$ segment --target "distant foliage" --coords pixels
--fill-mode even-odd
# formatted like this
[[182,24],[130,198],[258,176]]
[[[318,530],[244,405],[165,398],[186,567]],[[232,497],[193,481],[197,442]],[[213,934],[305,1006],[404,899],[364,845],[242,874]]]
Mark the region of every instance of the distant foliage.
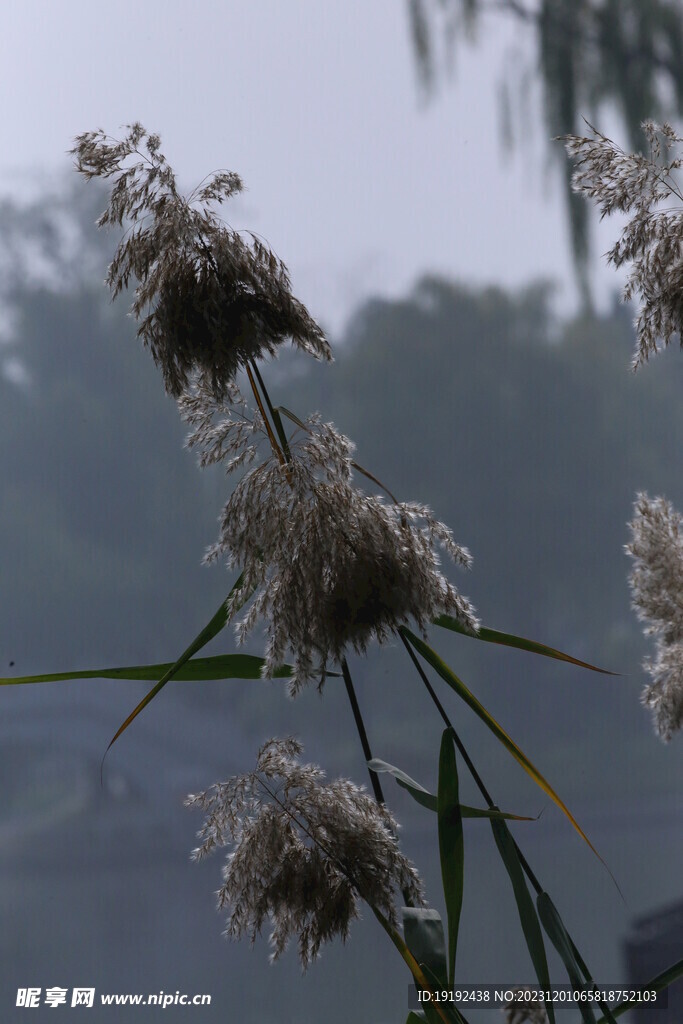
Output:
[[[620,111],[632,146],[639,149],[644,141],[640,126],[644,119],[671,115],[666,103],[672,102],[675,112],[683,112],[683,6],[679,0],[493,0],[407,0],[412,37],[421,83],[427,94],[432,91],[441,73],[438,39],[443,34],[446,53],[463,37],[472,39],[486,13],[509,14],[534,34],[537,65],[542,80],[546,123],[549,137],[579,131],[582,115],[588,112],[594,121],[602,108],[608,105]],[[570,191],[571,161],[566,157],[564,167],[567,200],[570,209],[574,255],[586,289],[585,264],[588,246],[587,211]]]

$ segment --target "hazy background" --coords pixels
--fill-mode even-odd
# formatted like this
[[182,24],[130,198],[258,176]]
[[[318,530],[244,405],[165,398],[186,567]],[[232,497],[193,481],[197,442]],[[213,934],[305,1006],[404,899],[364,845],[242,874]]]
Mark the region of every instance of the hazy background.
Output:
[[[530,52],[529,37],[513,23],[492,19],[476,49],[459,49],[452,84],[427,106],[420,102],[405,10],[398,2],[297,3],[111,4],[105,10],[78,2],[10,4],[0,48],[3,83],[0,236],[3,343],[0,349],[0,667],[3,675],[161,661],[176,657],[210,617],[233,581],[222,568],[199,566],[227,491],[220,474],[199,473],[182,444],[184,431],[120,301],[112,307],[101,283],[117,237],[94,232],[104,196],[75,178],[65,154],[75,133],[100,126],[111,133],[136,118],[162,135],[165,153],[188,188],[217,166],[239,171],[250,191],[225,212],[231,224],[260,231],[290,266],[295,292],[329,329],[338,361],[328,368],[288,355],[265,371],[274,399],[303,414],[318,409],[358,443],[359,459],[403,499],[427,501],[475,556],[472,574],[453,576],[490,626],[523,633],[624,674],[609,678],[433,631],[432,642],[559,790],[617,877],[624,903],[599,863],[466,709],[442,695],[496,800],[508,810],[543,816],[515,832],[600,982],[626,977],[620,945],[634,917],[680,899],[682,745],[658,742],[638,701],[646,645],[630,608],[623,546],[637,488],[683,503],[679,466],[683,419],[679,403],[680,354],[672,350],[634,377],[627,371],[633,344],[629,313],[616,303],[617,277],[592,261],[598,314],[579,314],[560,185],[548,168],[537,86],[529,85],[528,146],[511,153],[500,146],[500,69]],[[330,946],[302,980],[294,951],[270,968],[267,945],[226,944],[212,898],[220,882],[220,856],[197,868],[187,860],[200,819],[181,808],[184,794],[251,766],[264,738],[294,732],[329,773],[366,777],[346,698],[333,683],[288,702],[281,683],[171,683],[110,752],[100,787],[99,762],[111,735],[146,690],[142,684],[97,681],[2,689],[0,822],[0,997],[2,1020],[24,1019],[14,1003],[19,986],[95,986],[98,992],[209,992],[213,1007],[164,1011],[179,1020],[404,1020],[409,977],[371,918],[354,926],[348,947]],[[490,983],[532,980],[509,886],[485,823],[469,822],[466,834],[466,888],[459,956],[461,980]],[[399,646],[351,663],[375,753],[434,787],[440,726]],[[432,901],[440,907],[434,819],[386,780],[387,795],[405,825],[405,847],[424,872]],[[595,238],[598,257],[617,228],[603,225]],[[153,1009],[127,1010],[120,1018],[159,1020]],[[235,650],[228,632],[209,651]],[[480,801],[463,777],[465,799]]]

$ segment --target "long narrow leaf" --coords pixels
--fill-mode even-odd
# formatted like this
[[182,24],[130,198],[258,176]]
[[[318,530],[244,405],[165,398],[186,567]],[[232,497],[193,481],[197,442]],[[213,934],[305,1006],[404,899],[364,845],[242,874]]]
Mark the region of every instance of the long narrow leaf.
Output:
[[[549,904],[550,912],[556,921],[558,929],[564,937],[563,941],[569,950],[569,954],[578,971],[579,976],[585,988],[592,991],[597,987],[589,969],[563,923],[559,913],[547,894],[542,894],[544,898],[542,902]],[[596,999],[597,1004],[603,1012],[606,1024],[617,1024],[607,1003],[601,999]]]
[[272,412],[274,421],[286,460],[290,461],[290,454],[289,443],[284,428],[280,414],[278,409],[273,409]]
[[[179,681],[205,681],[231,679],[260,679],[264,659],[253,655],[243,654],[231,654],[189,660],[174,673],[174,678]],[[145,681],[157,680],[171,669],[174,663],[169,662],[154,664],[95,669],[18,677],[0,678],[0,685],[16,685],[84,679],[140,680]],[[292,673],[292,666],[283,665],[273,675],[278,678],[289,678]]]
[[294,413],[282,405],[277,406],[277,413],[282,413],[307,433],[311,433],[309,427]]
[[[586,988],[594,991],[597,987],[590,971],[574,942],[565,927],[565,932],[568,940],[575,960],[578,966]],[[616,1021],[607,1003],[601,999],[596,999],[596,1003],[603,1012],[605,1021],[609,1024],[616,1024]],[[554,912],[561,921],[560,915],[555,907]]]
[[374,758],[367,762],[368,768],[376,773],[389,773],[394,777],[399,786],[403,788],[422,806],[434,812],[437,812],[437,796],[428,791],[400,769],[378,758]]
[[[491,820],[491,826],[497,847],[510,879],[525,939],[541,990],[547,992],[550,988],[550,978],[542,932],[536,910],[528,889],[517,850],[511,835],[505,823],[499,820]],[[545,1007],[550,1024],[554,1024],[555,1019],[552,1003],[548,1002]]]
[[619,673],[611,672],[575,658],[565,653],[541,643],[508,633],[502,632],[482,626],[477,632],[473,633],[465,628],[453,617],[446,615],[442,615],[432,620],[433,624],[485,642],[499,644],[562,661],[603,674],[612,675],[619,675]]
[[[552,901],[547,893],[541,892],[537,898],[537,907],[540,920],[547,934],[561,958],[567,971],[570,983],[574,989],[580,990],[586,987],[579,966],[575,957],[572,942]],[[596,1020],[591,1003],[580,1001],[577,1006],[585,1024],[596,1024]]]
[[252,591],[242,591],[244,577],[244,573],[241,573],[231,590],[212,618],[171,667],[164,673],[162,677],[130,714],[121,725],[109,743],[105,755],[120,736],[166,684],[173,678],[182,666],[191,659],[193,655],[213,639],[226,625],[231,615],[241,607],[249,599]]
[[524,816],[503,812],[497,809],[477,808],[466,805],[460,804],[460,812],[463,819],[468,818],[472,818],[494,820],[499,819],[517,821],[537,821],[539,816]]
[[[440,1009],[445,1008],[450,1021],[454,1024],[467,1024],[466,1020],[454,1002],[449,999],[436,1003],[427,1002],[423,1004],[426,1010],[426,1016],[428,1021],[434,1019],[436,1024],[436,1018],[433,1018],[433,1011],[437,1005]],[[438,980],[434,973],[425,964],[424,972],[430,984],[437,995],[441,994],[440,990],[436,987]],[[450,993],[451,990],[446,990]]]
[[459,802],[459,789],[455,748],[452,729],[448,727],[443,731],[440,750],[437,805],[439,846],[442,881],[447,913],[448,931],[448,986],[451,990],[454,984],[457,943],[462,904],[464,883],[464,837]]
[[[437,813],[437,796],[426,790],[418,783],[401,770],[378,758],[374,758],[367,762],[368,768],[377,773],[386,772],[393,775],[398,785],[407,790],[419,804],[432,811]],[[530,821],[537,820],[537,817],[524,816],[502,812],[497,809],[482,809],[460,804],[460,813],[463,818],[481,818],[492,819],[499,818],[518,821]],[[287,666],[288,672],[292,669]]]
[[487,726],[537,784],[563,812],[578,833],[602,863],[604,862],[569,810],[544,777],[506,732],[502,728],[450,668],[429,645],[416,636],[408,628],[401,626],[400,632],[435,670],[458,694]]
[[[683,976],[683,960],[682,958],[664,971],[657,975],[646,983],[637,986],[641,991],[652,990],[652,991],[661,992],[674,982]],[[600,1017],[596,1024],[611,1024],[610,1017],[615,1018],[621,1016],[636,1005],[646,1005],[644,1004],[635,1004],[632,1002],[623,1002],[612,1008],[610,1016]]]

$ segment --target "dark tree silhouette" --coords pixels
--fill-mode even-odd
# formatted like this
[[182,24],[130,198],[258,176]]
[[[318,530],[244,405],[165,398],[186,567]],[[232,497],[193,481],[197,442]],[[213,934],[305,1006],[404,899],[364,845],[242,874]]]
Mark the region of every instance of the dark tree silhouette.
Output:
[[[409,21],[420,84],[426,98],[432,96],[443,75],[443,56],[451,54],[461,39],[472,41],[486,14],[508,15],[516,20],[522,30],[533,34],[535,42],[535,69],[541,75],[546,126],[550,138],[565,134],[583,134],[582,115],[596,123],[605,107],[617,108],[624,121],[631,146],[640,150],[645,143],[640,128],[642,120],[676,116],[683,112],[683,3],[679,0],[471,0],[408,0]],[[586,261],[588,253],[588,206],[572,193],[570,182],[572,169],[561,146],[555,147],[556,159],[562,161],[575,264],[585,302],[589,301]],[[505,97],[510,83],[502,82]]]

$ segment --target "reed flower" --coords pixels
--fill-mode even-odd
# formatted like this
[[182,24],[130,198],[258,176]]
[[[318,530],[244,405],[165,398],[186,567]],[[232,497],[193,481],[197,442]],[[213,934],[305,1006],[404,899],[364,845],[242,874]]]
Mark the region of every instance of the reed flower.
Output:
[[682,517],[664,497],[651,499],[643,492],[637,496],[634,518],[630,524],[632,539],[625,550],[635,560],[630,576],[633,607],[645,625],[645,633],[656,637],[655,657],[645,662],[644,667],[654,681],[644,689],[642,702],[653,711],[655,731],[667,742],[683,724],[683,544]]
[[316,765],[299,763],[302,747],[294,738],[267,741],[259,751],[256,770],[217,784],[204,793],[189,796],[186,804],[206,811],[206,820],[198,835],[202,842],[192,855],[198,861],[218,847],[233,846],[223,870],[223,884],[218,893],[218,908],[228,910],[226,935],[232,937],[249,936],[253,945],[266,919],[271,923],[272,961],[277,959],[296,935],[300,960],[304,971],[319,954],[321,945],[337,936],[346,941],[351,921],[359,916],[360,899],[381,912],[396,927],[395,891],[404,890],[415,903],[423,904],[421,881],[413,864],[399,851],[396,835],[398,824],[386,808],[379,805],[362,788],[343,778],[325,784],[323,771]]
[[218,397],[224,395],[237,370],[251,360],[273,353],[288,336],[297,347],[319,358],[331,359],[330,348],[320,327],[292,293],[286,265],[253,234],[248,242],[219,218],[214,207],[244,190],[238,174],[219,170],[185,198],[178,190],[175,174],[160,150],[160,139],[135,122],[123,140],[112,139],[100,130],[77,136],[73,150],[77,168],[86,178],[113,179],[109,202],[97,224],[128,225],[108,271],[107,282],[115,298],[134,278],[138,282],[131,311],[140,324],[138,332],[161,371],[167,392],[178,398],[194,370]]
[[[245,591],[255,591],[253,603],[237,628],[240,642],[262,618],[268,627],[264,672],[268,677],[285,661],[288,650],[294,655],[290,694],[315,677],[322,687],[329,662],[338,662],[348,647],[363,654],[371,640],[386,643],[400,626],[414,620],[423,633],[431,619],[442,612],[452,613],[469,630],[476,631],[478,623],[472,606],[441,573],[437,547],[443,548],[457,565],[470,566],[468,550],[456,544],[448,527],[436,520],[428,507],[415,503],[389,503],[379,496],[368,496],[353,483],[353,442],[313,415],[289,443],[289,462],[283,463],[271,453],[241,477],[221,514],[219,539],[206,556],[207,562],[225,556],[229,566],[243,569]],[[214,425],[213,414],[218,408],[207,390],[196,389],[180,398],[181,413],[193,428],[187,444],[201,449],[200,465],[224,462],[228,470],[259,458],[255,426],[236,415],[235,406],[223,408],[224,420]]]
[[425,505],[392,503],[365,494],[352,483],[352,442],[315,416],[302,424],[303,434],[286,452],[279,450],[263,405],[250,412],[235,380],[238,370],[276,349],[286,337],[316,357],[332,358],[322,331],[291,293],[286,267],[256,237],[249,244],[217,217],[214,207],[243,190],[241,179],[231,172],[217,172],[187,198],[179,193],[175,176],[160,150],[160,140],[136,122],[122,141],[111,139],[100,130],[79,136],[73,150],[79,171],[89,178],[113,179],[109,202],[98,224],[128,225],[106,277],[114,297],[134,278],[138,281],[131,313],[140,321],[139,332],[162,372],[167,391],[178,400],[183,416],[193,425],[189,445],[201,449],[200,464],[222,463],[227,472],[250,466],[222,511],[219,540],[206,557],[209,561],[222,556],[244,573],[243,592],[255,595],[251,607],[238,626],[241,641],[261,618],[269,629],[264,671],[271,676],[290,649],[295,657],[290,692],[315,677],[323,684],[328,661],[339,661],[348,646],[363,654],[372,638],[384,642],[411,619],[422,629],[440,612],[451,612],[470,630],[478,628],[472,607],[441,574],[436,546],[444,548],[457,564],[469,565],[470,557]]
[[[636,369],[657,351],[660,338],[666,346],[675,333],[683,347],[683,194],[674,176],[683,162],[669,152],[683,141],[668,124],[643,123],[642,128],[651,148],[649,156],[624,153],[616,144],[593,128],[591,137],[564,136],[567,154],[576,160],[572,186],[596,201],[603,217],[617,210],[631,215],[618,240],[606,256],[616,267],[632,264],[623,296],[628,301],[637,293],[641,303],[636,319],[637,346],[632,367]],[[634,518],[630,525],[633,540],[625,549],[635,560],[630,576],[633,606],[649,634],[655,636],[655,656],[643,664],[653,681],[643,692],[642,702],[652,710],[656,733],[666,742],[683,724],[683,545],[680,514],[663,498],[649,499],[645,492],[637,495]]]
[[659,339],[667,346],[674,333],[681,339],[683,320],[683,195],[674,175],[681,166],[681,159],[669,154],[683,140],[670,125],[646,122],[641,126],[650,146],[650,156],[625,153],[611,140],[590,126],[592,134],[586,137],[563,136],[567,154],[577,162],[572,181],[574,190],[595,200],[603,217],[616,210],[631,215],[619,239],[607,254],[608,262],[618,268],[625,264],[631,265],[623,295],[626,302],[638,295],[641,304],[635,320],[637,344],[632,366],[635,370],[657,352]]

